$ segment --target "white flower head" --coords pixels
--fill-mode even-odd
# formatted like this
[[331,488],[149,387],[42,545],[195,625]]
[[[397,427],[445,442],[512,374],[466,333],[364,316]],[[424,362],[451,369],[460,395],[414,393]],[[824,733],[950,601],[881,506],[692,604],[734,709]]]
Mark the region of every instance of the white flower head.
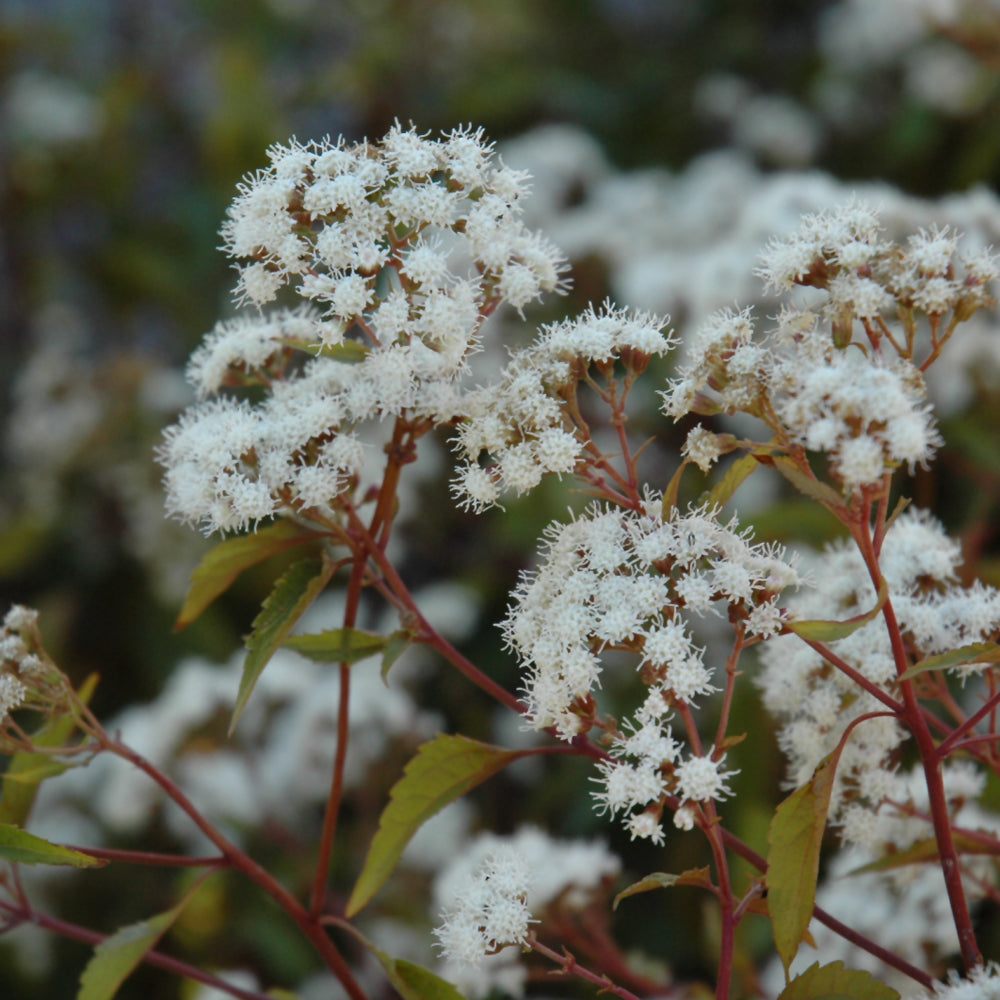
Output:
[[479,965],[487,954],[495,953],[507,945],[524,943],[531,919],[525,900],[529,890],[531,876],[525,859],[512,850],[500,850],[486,858],[463,889],[443,913],[443,923],[434,931],[445,959],[468,965]]

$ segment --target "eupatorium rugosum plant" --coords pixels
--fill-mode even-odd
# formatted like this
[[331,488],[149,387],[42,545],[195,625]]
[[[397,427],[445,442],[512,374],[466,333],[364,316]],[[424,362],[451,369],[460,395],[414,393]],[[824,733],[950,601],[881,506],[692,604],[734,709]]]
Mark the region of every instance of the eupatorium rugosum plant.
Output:
[[[44,914],[17,877],[21,864],[168,864],[237,870],[279,904],[349,996],[443,997],[524,991],[540,966],[624,998],[684,991],[659,968],[634,961],[609,929],[607,910],[643,892],[695,885],[714,898],[719,911],[715,995],[728,998],[735,985],[738,926],[752,916],[770,920],[789,998],[829,994],[876,997],[923,996],[960,956],[938,996],[994,996],[999,976],[982,953],[969,907],[978,899],[1000,900],[993,859],[1000,849],[1000,823],[981,800],[1000,763],[996,748],[999,593],[982,583],[959,583],[960,549],[929,511],[906,506],[906,476],[944,446],[923,378],[976,311],[990,306],[997,269],[990,253],[962,255],[959,236],[945,227],[918,232],[903,246],[885,238],[876,213],[860,204],[805,219],[800,233],[767,246],[759,273],[785,304],[761,329],[749,311],[719,312],[697,332],[666,382],[656,368],[678,345],[663,318],[606,304],[543,327],[527,346],[513,347],[493,380],[472,382],[469,361],[500,328],[485,321],[505,302],[517,310],[565,286],[563,257],[520,219],[528,177],[504,165],[479,131],[464,129],[434,139],[397,126],[378,142],[273,146],[269,166],[243,182],[222,231],[246,310],[209,333],[187,368],[199,399],[166,433],[161,449],[169,514],[211,532],[249,532],[221,541],[197,569],[179,623],[190,623],[245,570],[282,551],[294,556],[254,621],[232,699],[230,733],[237,728],[269,663],[284,646],[337,677],[328,788],[309,886],[289,887],[262,866],[159,764],[101,725],[44,652],[34,615],[16,608],[5,619],[0,694],[3,749],[14,756],[0,809],[1,913],[5,928],[29,922],[97,946],[81,981],[81,998],[107,997],[143,959],[239,997],[264,996],[159,951],[158,941],[203,883],[196,879],[174,908],[107,937]],[[555,476],[594,498],[584,510],[546,528],[536,568],[521,576],[500,632],[521,666],[520,690],[510,692],[468,660],[432,623],[390,557],[401,484],[425,436],[444,427],[458,457],[451,488],[458,506],[480,513]],[[621,861],[600,844],[558,844],[536,829],[479,843],[439,881],[438,974],[390,952],[361,934],[407,845],[440,810],[518,759],[548,754],[576,755],[592,773],[592,809],[653,849],[676,837],[702,837],[708,866],[620,884]],[[384,674],[409,646],[422,647],[540,735],[541,743],[507,749],[468,735],[441,733],[422,744],[392,791],[347,900],[330,891],[331,863],[343,840],[346,761],[359,718],[352,669],[381,659]],[[207,858],[108,849],[70,850],[27,832],[34,791],[42,780],[102,753],[123,759],[160,787],[213,849]],[[767,846],[744,843],[726,827],[725,802],[733,793],[732,747],[769,736],[734,728],[736,686],[748,685],[776,720],[790,794],[773,814]],[[817,906],[817,882],[827,826],[883,891],[900,891],[929,876],[947,907],[906,939]],[[842,526],[842,542],[804,559],[757,538],[726,506],[752,474],[778,475]],[[695,418],[671,479],[644,483],[627,413],[637,380],[658,383],[663,422]],[[821,939],[849,943],[860,961],[792,968],[802,943]],[[304,634],[295,627],[328,587],[344,595],[328,628]],[[381,630],[360,627],[363,593],[375,595],[396,621]],[[603,685],[631,676],[634,703],[612,711]],[[689,504],[691,465],[710,477],[707,492]],[[740,971],[744,991],[765,988]]]

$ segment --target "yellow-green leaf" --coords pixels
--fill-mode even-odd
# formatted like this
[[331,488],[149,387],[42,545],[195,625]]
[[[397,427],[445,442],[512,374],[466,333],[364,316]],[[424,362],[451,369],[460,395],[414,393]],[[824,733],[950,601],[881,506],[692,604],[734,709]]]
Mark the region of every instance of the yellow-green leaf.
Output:
[[37,865],[56,865],[83,868],[92,868],[103,867],[107,862],[50,842],[10,824],[0,824],[0,858],[13,863]]
[[77,1000],[111,1000],[123,983],[178,917],[191,896],[190,892],[178,905],[167,911],[147,919],[121,928],[94,948],[94,953],[81,976]]
[[908,680],[922,673],[933,670],[942,670],[973,663],[1000,663],[1000,645],[993,642],[982,642],[963,646],[944,653],[924,658],[901,675],[900,680]]
[[227,590],[241,573],[252,566],[285,550],[310,541],[315,538],[300,526],[286,520],[279,520],[273,524],[245,536],[225,540],[213,548],[202,560],[192,575],[190,587],[174,628],[180,631],[198,618],[209,604]]
[[[4,775],[6,779],[0,799],[0,822],[23,827],[28,820],[40,783],[51,775],[52,757],[45,753],[21,752],[13,756]],[[72,715],[64,714],[51,717],[40,730],[32,735],[32,741],[38,748],[55,748],[66,744],[76,728],[76,720]],[[77,692],[77,697],[85,704],[89,703],[98,682],[97,675],[90,675]]]
[[346,907],[346,915],[351,918],[366,905],[391,874],[408,842],[421,825],[445,806],[465,794],[526,752],[508,750],[475,741],[460,735],[441,734],[421,747],[405,768],[403,776],[392,788],[389,802],[380,818],[379,827],[371,843],[363,868]]
[[284,641],[293,627],[322,591],[332,575],[332,565],[320,559],[305,559],[295,564],[278,580],[253,624],[253,630],[245,641],[248,651],[244,664],[236,702],[229,730],[231,734],[245,708],[256,682],[276,650]]
[[830,508],[841,508],[843,504],[843,497],[832,487],[816,479],[800,469],[792,459],[786,456],[776,455],[766,464],[771,464],[800,492],[809,498],[817,500]]
[[405,1000],[463,1000],[462,996],[453,985],[425,968],[402,959],[396,959],[393,971],[387,970],[390,980]]
[[383,650],[388,641],[387,637],[360,629],[344,628],[314,634],[294,636],[285,640],[284,645],[317,662],[351,663],[370,657]]
[[789,629],[804,639],[816,642],[829,642],[847,637],[872,620],[880,613],[888,598],[888,587],[884,578],[880,585],[877,604],[868,612],[843,621],[825,620],[792,621],[788,623]]
[[790,982],[780,994],[777,1000],[898,1000],[901,994],[865,971],[848,969],[840,960],[823,966],[816,963]]
[[621,900],[634,895],[658,889],[664,889],[681,885],[695,885],[705,887],[711,887],[710,871],[706,866],[698,869],[691,869],[679,875],[675,875],[661,872],[652,873],[640,880],[631,884],[615,896],[613,903],[613,910],[617,910]]
[[[936,838],[927,838],[913,844],[907,849],[887,854],[876,860],[851,871],[851,875],[875,871],[882,871],[920,863],[939,861],[939,846]],[[996,844],[987,843],[959,831],[953,831],[953,838],[958,854],[995,856],[999,853]]]
[[45,779],[65,772],[71,765],[51,759],[27,771],[13,772],[9,770],[0,775],[1,780],[36,786]]
[[780,804],[770,824],[769,835],[768,869],[765,876],[775,944],[787,972],[801,942],[805,938],[813,912],[821,846],[841,746],[819,765],[811,780]]
[[[731,463],[720,481],[713,486],[704,499],[711,506],[724,507],[735,494],[744,481],[760,467],[760,461],[752,454],[744,454]],[[734,440],[731,435],[719,435]]]

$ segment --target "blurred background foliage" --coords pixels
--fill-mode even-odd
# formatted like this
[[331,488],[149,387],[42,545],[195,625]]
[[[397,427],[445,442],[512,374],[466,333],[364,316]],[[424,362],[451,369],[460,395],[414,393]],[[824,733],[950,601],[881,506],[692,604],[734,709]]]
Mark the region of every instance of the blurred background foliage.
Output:
[[[161,430],[190,399],[179,371],[204,332],[233,308],[217,231],[238,179],[263,164],[265,147],[290,136],[379,136],[397,119],[434,130],[472,121],[500,141],[551,121],[576,124],[594,135],[615,167],[684,166],[709,149],[740,145],[763,169],[816,168],[846,180],[877,178],[924,197],[997,180],[1000,169],[998,82],[1000,22],[969,1],[965,19],[937,29],[899,17],[892,33],[852,40],[866,3],[783,0],[545,0],[1,0],[0,13],[0,399],[6,424],[0,478],[0,595],[38,608],[54,655],[75,678],[97,670],[104,679],[95,703],[102,716],[157,695],[174,664],[193,651],[222,661],[237,647],[274,575],[274,565],[249,574],[195,626],[178,636],[171,629],[187,575],[211,542],[163,521],[152,451]],[[533,552],[539,528],[565,508],[565,494],[553,488],[479,520],[448,510],[442,476],[420,485],[425,501],[412,518],[406,570],[415,583],[460,576],[481,595],[483,627],[468,643],[469,652],[511,688],[517,677],[490,624],[502,616],[509,588]],[[974,569],[1000,583],[993,530],[1000,481],[996,388],[985,384],[944,430],[956,449],[917,485],[929,499],[946,499],[946,517],[965,538]],[[297,945],[279,939],[235,888],[221,887],[200,912],[200,932],[180,945],[223,964],[245,962],[291,983],[302,970]],[[114,883],[106,873],[104,891],[67,890],[67,915],[109,930],[167,899],[156,885]],[[769,759],[738,760],[741,790],[726,817],[759,848],[781,766],[775,749]],[[563,795],[536,795],[513,815],[501,784],[483,813],[507,828],[528,815],[563,835],[609,833],[588,809],[566,810]],[[87,950],[67,943],[46,970],[0,966],[5,998],[68,997]],[[829,538],[830,526],[803,520],[803,505],[793,498],[758,522],[767,537]],[[477,710],[451,678],[435,681],[437,706],[456,727],[475,729]],[[712,937],[697,908],[671,948],[686,973],[700,972],[689,936]],[[142,973],[121,996],[178,997],[183,986],[160,974]],[[579,261],[577,284],[597,300],[609,291],[601,268]],[[630,929],[639,942],[653,933],[638,919]],[[746,944],[751,953],[767,951],[766,937]],[[579,768],[562,788],[585,786]],[[652,851],[640,863],[665,867]]]

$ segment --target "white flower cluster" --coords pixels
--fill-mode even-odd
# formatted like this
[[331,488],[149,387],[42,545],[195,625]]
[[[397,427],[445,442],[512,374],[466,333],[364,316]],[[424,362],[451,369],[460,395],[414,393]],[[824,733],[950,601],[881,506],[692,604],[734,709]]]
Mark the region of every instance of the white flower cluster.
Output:
[[998,276],[997,260],[990,250],[964,256],[958,253],[959,233],[933,226],[910,237],[905,248],[886,241],[877,211],[853,201],[837,210],[804,217],[800,232],[791,238],[772,241],[763,253],[759,273],[772,288],[789,290],[797,284],[821,288],[827,293],[823,314],[836,324],[849,326],[852,319],[871,320],[897,309],[916,310],[936,318],[953,311],[961,319],[992,303],[988,287]]
[[[212,530],[237,530],[282,511],[316,508],[327,515],[362,476],[365,455],[359,424],[402,414],[432,424],[449,422],[462,408],[458,384],[470,354],[479,349],[481,324],[503,301],[520,308],[546,291],[560,290],[563,262],[557,251],[519,221],[527,177],[499,163],[480,133],[460,130],[435,141],[397,126],[379,143],[273,146],[270,167],[244,182],[223,231],[228,251],[241,261],[239,295],[259,306],[273,300],[284,283],[298,277],[297,292],[310,303],[269,316],[243,317],[219,324],[192,358],[187,374],[203,401],[168,430],[158,455],[164,467],[169,513]],[[258,405],[228,397],[207,398],[230,386],[263,386],[267,391]]]
[[673,739],[670,727],[664,727],[662,719],[649,719],[650,710],[659,710],[662,699],[656,699],[651,706],[649,701],[635,714],[641,725],[615,738],[611,751],[612,759],[599,762],[601,790],[593,794],[599,811],[614,816],[622,812],[624,825],[633,839],[647,839],[662,845],[665,836],[661,821],[665,794],[671,791],[683,801],[674,814],[674,825],[679,829],[693,829],[695,814],[690,804],[722,799],[731,792],[726,781],[734,772],[724,770],[725,756],[716,756],[713,749],[704,755],[694,755],[682,760],[682,746]]
[[[1000,592],[980,583],[966,589],[955,582],[955,572],[960,560],[959,547],[928,513],[910,508],[889,528],[879,560],[912,661],[994,637],[1000,629]],[[789,760],[789,782],[796,787],[809,780],[820,761],[835,748],[848,724],[863,713],[885,711],[882,703],[794,636],[780,636],[764,646],[761,653],[764,666],[760,679],[765,705],[781,722],[779,741]],[[830,814],[845,838],[868,849],[879,834],[866,820],[884,799],[897,795],[889,754],[905,739],[903,729],[892,719],[884,716],[863,722],[854,729],[840,760]],[[871,611],[877,597],[857,549],[844,545],[829,547],[809,573],[816,587],[803,591],[793,604],[796,613],[806,619],[828,617],[831,607],[844,619]],[[897,673],[885,621],[879,616],[846,637],[829,643],[834,653],[871,682],[893,695]],[[979,672],[983,667],[974,663],[951,667],[950,672],[962,678]],[[852,800],[864,803],[863,813],[847,808]]]
[[[484,831],[454,853],[434,881],[433,895],[437,909],[454,912],[456,901],[464,898],[477,873],[491,857],[512,855],[521,859],[530,875],[524,902],[529,912],[540,915],[553,906],[560,914],[579,912],[601,897],[601,890],[621,872],[621,861],[601,842],[553,838],[538,827],[524,826],[508,837]],[[523,993],[526,970],[520,961],[518,952],[508,949],[496,955],[484,955],[477,948],[471,964],[446,950],[441,974],[472,1000],[487,996],[493,988],[516,996]]]
[[537,729],[550,727],[567,740],[595,723],[594,689],[599,686],[603,651],[614,649],[634,654],[648,693],[636,714],[631,736],[618,739],[612,752],[617,759],[602,766],[603,791],[596,796],[601,811],[622,812],[632,835],[661,839],[659,820],[629,816],[631,808],[651,806],[658,814],[667,791],[698,802],[723,796],[726,790],[722,761],[708,754],[680,762],[680,748],[663,724],[674,704],[689,703],[713,690],[712,671],[690,633],[686,616],[724,608],[749,636],[768,637],[782,628],[782,613],[776,602],[781,590],[798,583],[798,575],[779,550],[751,543],[746,532],[738,533],[734,522],[724,526],[713,510],[701,509],[663,521],[662,500],[650,497],[641,513],[595,506],[569,524],[554,523],[548,528],[544,563],[537,571],[523,576],[514,594],[514,603],[502,625],[506,644],[517,652],[527,675],[524,690],[529,722]]
[[[921,231],[903,249],[883,240],[875,212],[852,203],[838,212],[807,217],[799,236],[769,245],[760,273],[780,292],[799,284],[820,289],[823,299],[817,310],[785,308],[772,335],[756,342],[750,311],[717,313],[700,330],[689,360],[664,393],[664,412],[677,419],[689,413],[744,412],[763,419],[783,442],[828,454],[833,472],[849,496],[859,487],[879,482],[888,470],[929,461],[940,441],[927,401],[923,376],[917,365],[917,313],[928,316],[933,339],[926,356],[933,357],[958,324],[992,301],[988,289],[997,276],[997,265],[989,252],[958,261],[956,234],[943,230]],[[702,448],[692,456],[706,469],[717,455]],[[895,335],[884,317],[896,312]],[[947,313],[951,316],[944,329],[939,325]],[[959,262],[966,276],[956,276]]]
[[21,633],[34,631],[37,626],[38,611],[14,604],[4,618],[0,635],[0,725],[9,714],[22,706],[29,696],[29,687],[33,678],[37,678],[44,670],[43,661],[34,653],[30,651]]
[[485,956],[496,952],[509,944],[524,944],[532,917],[525,902],[529,890],[530,871],[525,859],[513,850],[500,850],[487,856],[451,901],[443,915],[443,922],[435,931],[443,954],[448,960],[465,965],[479,965]]
[[[599,312],[591,308],[576,318],[543,327],[534,343],[513,353],[498,383],[479,388],[464,397],[464,419],[459,425],[456,446],[464,459],[452,489],[466,507],[480,511],[496,503],[503,488],[522,494],[537,485],[546,473],[571,473],[583,455],[584,438],[564,405],[592,364],[609,363],[619,360],[644,366],[652,356],[664,355],[674,343],[662,332],[667,320],[644,313],[631,313],[605,305]],[[492,457],[493,464],[486,468],[479,463],[484,454]]]
[[[270,166],[244,181],[223,228],[226,251],[240,261],[238,295],[258,305],[272,301],[283,283],[297,277],[300,296],[324,304],[331,316],[350,322],[366,315],[383,342],[394,340],[401,327],[436,338],[442,312],[461,322],[462,304],[476,305],[486,299],[509,302],[518,308],[559,285],[564,262],[555,249],[520,223],[520,200],[527,192],[527,176],[498,162],[480,130],[457,129],[437,140],[396,125],[379,143],[291,143],[269,149]],[[388,265],[399,278],[395,294],[379,289],[379,276]],[[397,290],[418,290],[420,302],[403,302]],[[476,278],[453,270],[452,263],[477,270]]]
[[906,1000],[1000,1000],[1000,966],[993,960],[970,972],[968,978],[962,978],[953,970],[946,981],[935,983],[933,991],[920,994],[911,994]]

